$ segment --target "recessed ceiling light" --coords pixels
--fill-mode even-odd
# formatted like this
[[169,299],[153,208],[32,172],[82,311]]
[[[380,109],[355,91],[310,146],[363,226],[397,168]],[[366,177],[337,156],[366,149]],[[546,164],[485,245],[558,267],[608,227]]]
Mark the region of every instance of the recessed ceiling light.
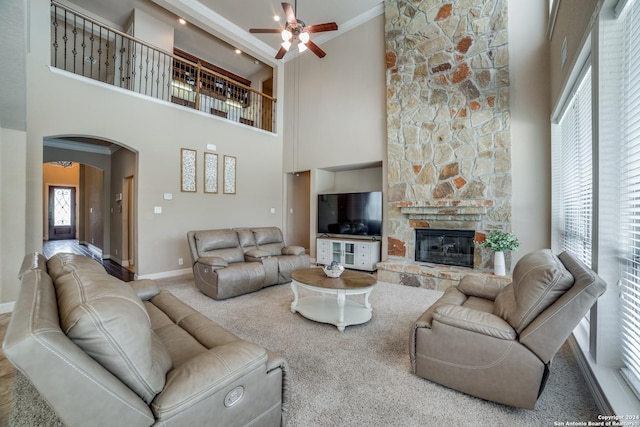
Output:
[[241,54],[243,52],[239,49],[235,49],[235,53],[237,54]]
[[186,24],[186,20],[182,18],[179,18],[178,21],[180,24],[184,25]]
[[274,15],[273,20],[277,22],[281,21],[280,20],[280,16],[278,15]]

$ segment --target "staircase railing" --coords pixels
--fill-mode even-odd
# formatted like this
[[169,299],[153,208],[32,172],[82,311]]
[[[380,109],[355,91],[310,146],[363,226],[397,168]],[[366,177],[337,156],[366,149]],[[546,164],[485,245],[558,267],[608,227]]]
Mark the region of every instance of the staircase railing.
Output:
[[51,5],[52,31],[51,65],[66,71],[155,98],[178,104],[247,125],[273,132],[275,128],[275,105],[276,99],[204,66],[199,62],[191,61],[150,45],[123,32],[112,28],[52,0]]

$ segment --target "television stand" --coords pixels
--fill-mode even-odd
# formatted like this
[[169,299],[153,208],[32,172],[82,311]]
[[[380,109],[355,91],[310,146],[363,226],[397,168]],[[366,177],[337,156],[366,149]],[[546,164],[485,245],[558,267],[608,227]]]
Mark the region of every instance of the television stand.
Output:
[[346,268],[368,271],[374,271],[378,268],[376,266],[380,259],[381,244],[379,240],[365,240],[349,238],[323,237],[318,237],[316,241],[316,264],[329,265],[332,261],[336,261]]

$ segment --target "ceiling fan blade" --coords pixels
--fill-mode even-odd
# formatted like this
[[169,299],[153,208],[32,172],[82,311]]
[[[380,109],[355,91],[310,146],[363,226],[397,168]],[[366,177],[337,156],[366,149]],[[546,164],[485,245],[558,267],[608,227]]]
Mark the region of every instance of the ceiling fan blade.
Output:
[[283,31],[280,29],[265,29],[267,28],[262,29],[258,28],[259,29],[249,29],[249,32],[252,33],[275,33],[279,34]]
[[291,4],[290,3],[282,2],[281,4],[284,11],[287,22],[292,26],[296,26],[297,25],[297,21],[294,10]]
[[278,51],[275,57],[275,59],[282,59],[285,55],[287,52],[287,50],[283,47],[281,47]]
[[334,31],[338,29],[338,25],[334,22],[329,22],[331,23],[328,23],[312,25],[306,27],[309,33],[313,33],[329,31]]
[[313,41],[309,40],[305,45],[305,46],[320,58],[323,58],[326,54],[320,47],[316,45]]

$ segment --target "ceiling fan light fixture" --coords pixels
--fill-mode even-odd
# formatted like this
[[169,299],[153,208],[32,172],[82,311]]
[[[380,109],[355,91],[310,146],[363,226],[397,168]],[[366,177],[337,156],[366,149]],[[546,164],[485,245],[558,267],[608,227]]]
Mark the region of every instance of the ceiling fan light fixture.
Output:
[[295,8],[291,3],[283,2],[281,4],[286,22],[283,27],[277,28],[250,28],[249,32],[253,34],[280,34],[282,41],[281,46],[275,55],[275,59],[279,60],[283,58],[294,42],[298,45],[299,53],[309,49],[319,58],[325,57],[326,53],[317,45],[311,39],[310,34],[313,33],[325,32],[338,30],[338,25],[334,22],[329,22],[307,26],[304,21],[295,16]]
[[292,34],[289,30],[285,29],[281,32],[282,41],[287,42],[292,38]]

